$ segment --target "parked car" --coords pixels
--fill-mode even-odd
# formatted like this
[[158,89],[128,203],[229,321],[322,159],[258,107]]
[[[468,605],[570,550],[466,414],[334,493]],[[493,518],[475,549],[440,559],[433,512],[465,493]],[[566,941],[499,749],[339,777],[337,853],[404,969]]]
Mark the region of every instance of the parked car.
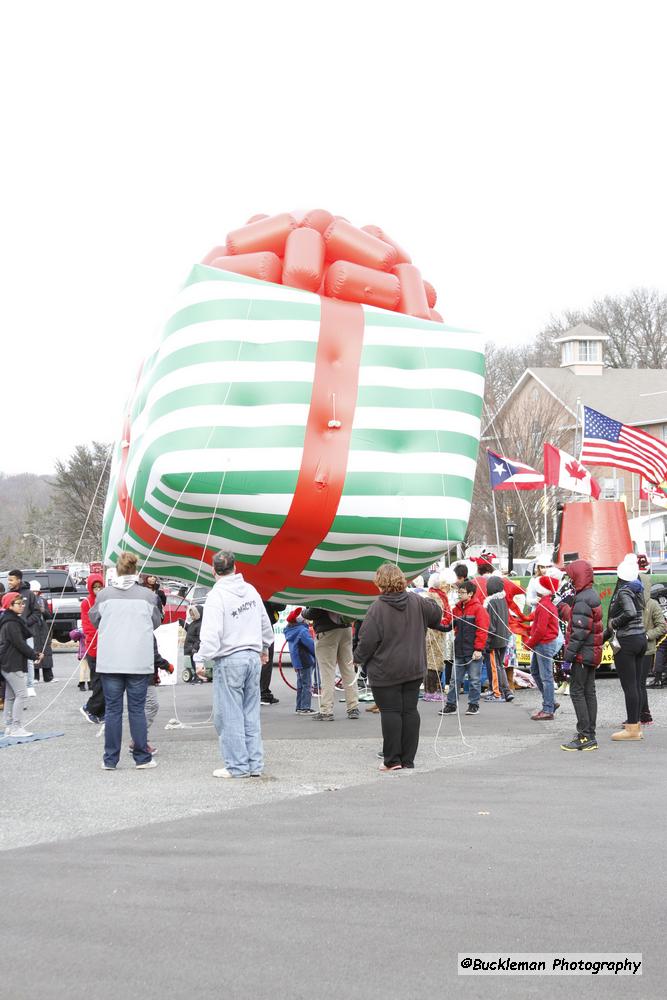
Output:
[[[41,570],[27,569],[22,571],[24,582],[39,580],[42,595],[46,600],[50,612],[53,616],[53,638],[59,642],[69,642],[69,631],[77,628],[80,620],[80,602],[87,594],[86,586],[80,589],[67,571],[53,569]],[[8,590],[8,571],[1,571],[0,581]]]
[[211,588],[207,586],[197,584],[192,586],[182,585],[179,591],[166,594],[167,602],[164,611],[163,623],[168,624],[177,621],[185,628],[188,610],[191,606],[203,604]]

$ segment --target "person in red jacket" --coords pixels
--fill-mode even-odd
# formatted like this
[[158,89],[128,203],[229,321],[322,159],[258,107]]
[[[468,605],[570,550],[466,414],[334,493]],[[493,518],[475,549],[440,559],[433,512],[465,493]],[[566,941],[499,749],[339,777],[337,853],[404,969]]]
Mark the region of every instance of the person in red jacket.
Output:
[[105,701],[101,678],[96,672],[97,644],[97,630],[90,620],[89,613],[95,602],[97,593],[104,588],[104,581],[101,575],[93,573],[88,576],[87,580],[88,598],[84,598],[81,603],[81,626],[84,636],[85,657],[89,666],[92,689],[91,695],[86,704],[80,707],[80,712],[90,723],[99,724],[103,720],[105,712]]
[[530,717],[535,721],[553,720],[555,711],[559,706],[555,701],[553,666],[553,658],[564,642],[560,630],[558,612],[552,598],[558,589],[559,580],[547,575],[539,577],[535,585],[535,590],[539,597],[534,613],[530,634],[524,641],[524,645],[532,651],[531,662],[531,673],[542,695],[542,708]]
[[475,584],[471,580],[466,580],[460,585],[458,593],[459,599],[453,610],[453,619],[455,634],[454,652],[455,658],[446,704],[439,714],[444,715],[456,712],[459,687],[467,673],[469,677],[468,707],[465,715],[474,715],[478,714],[481,691],[481,676],[482,656],[486,645],[490,622],[489,616],[479,598]]

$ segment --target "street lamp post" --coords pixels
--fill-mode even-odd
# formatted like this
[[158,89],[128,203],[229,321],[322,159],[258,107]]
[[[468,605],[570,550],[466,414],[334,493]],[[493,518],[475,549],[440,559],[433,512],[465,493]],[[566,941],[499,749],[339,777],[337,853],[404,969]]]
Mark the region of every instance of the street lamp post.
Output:
[[41,568],[46,569],[45,547],[45,541],[42,537],[31,532],[23,533],[23,538],[33,537],[40,541],[42,546],[42,564]]
[[510,516],[506,523],[506,527],[508,544],[508,575],[512,573],[514,560],[514,536],[516,527],[516,523],[512,521]]

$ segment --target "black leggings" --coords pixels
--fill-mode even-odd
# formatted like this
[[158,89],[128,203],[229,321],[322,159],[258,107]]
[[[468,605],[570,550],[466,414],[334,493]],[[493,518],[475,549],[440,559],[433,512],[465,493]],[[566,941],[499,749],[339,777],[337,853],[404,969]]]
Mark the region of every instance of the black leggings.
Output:
[[627,724],[637,724],[640,720],[641,692],[643,675],[642,671],[643,661],[646,650],[646,636],[640,634],[619,638],[621,649],[613,655],[615,664],[625,697]]
[[380,710],[383,739],[383,752],[385,765],[390,766],[398,764],[409,768],[413,767],[419,740],[420,716],[417,707],[421,678],[390,686],[371,687],[376,705]]

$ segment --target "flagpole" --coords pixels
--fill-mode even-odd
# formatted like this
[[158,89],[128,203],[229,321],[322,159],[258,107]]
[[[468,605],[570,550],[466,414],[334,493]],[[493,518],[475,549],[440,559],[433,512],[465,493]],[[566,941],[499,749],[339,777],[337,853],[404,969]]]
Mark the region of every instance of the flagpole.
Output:
[[545,482],[543,489],[543,531],[544,529],[543,539],[544,551],[546,551],[548,540],[547,511],[547,486]]
[[652,574],[652,543],[651,520],[651,493],[649,489],[647,493],[648,527],[648,532],[649,550],[648,554],[649,574]]
[[491,489],[493,506],[494,518],[496,534],[498,554],[498,558],[500,561],[500,539],[496,505],[495,496],[495,491],[492,487]]

